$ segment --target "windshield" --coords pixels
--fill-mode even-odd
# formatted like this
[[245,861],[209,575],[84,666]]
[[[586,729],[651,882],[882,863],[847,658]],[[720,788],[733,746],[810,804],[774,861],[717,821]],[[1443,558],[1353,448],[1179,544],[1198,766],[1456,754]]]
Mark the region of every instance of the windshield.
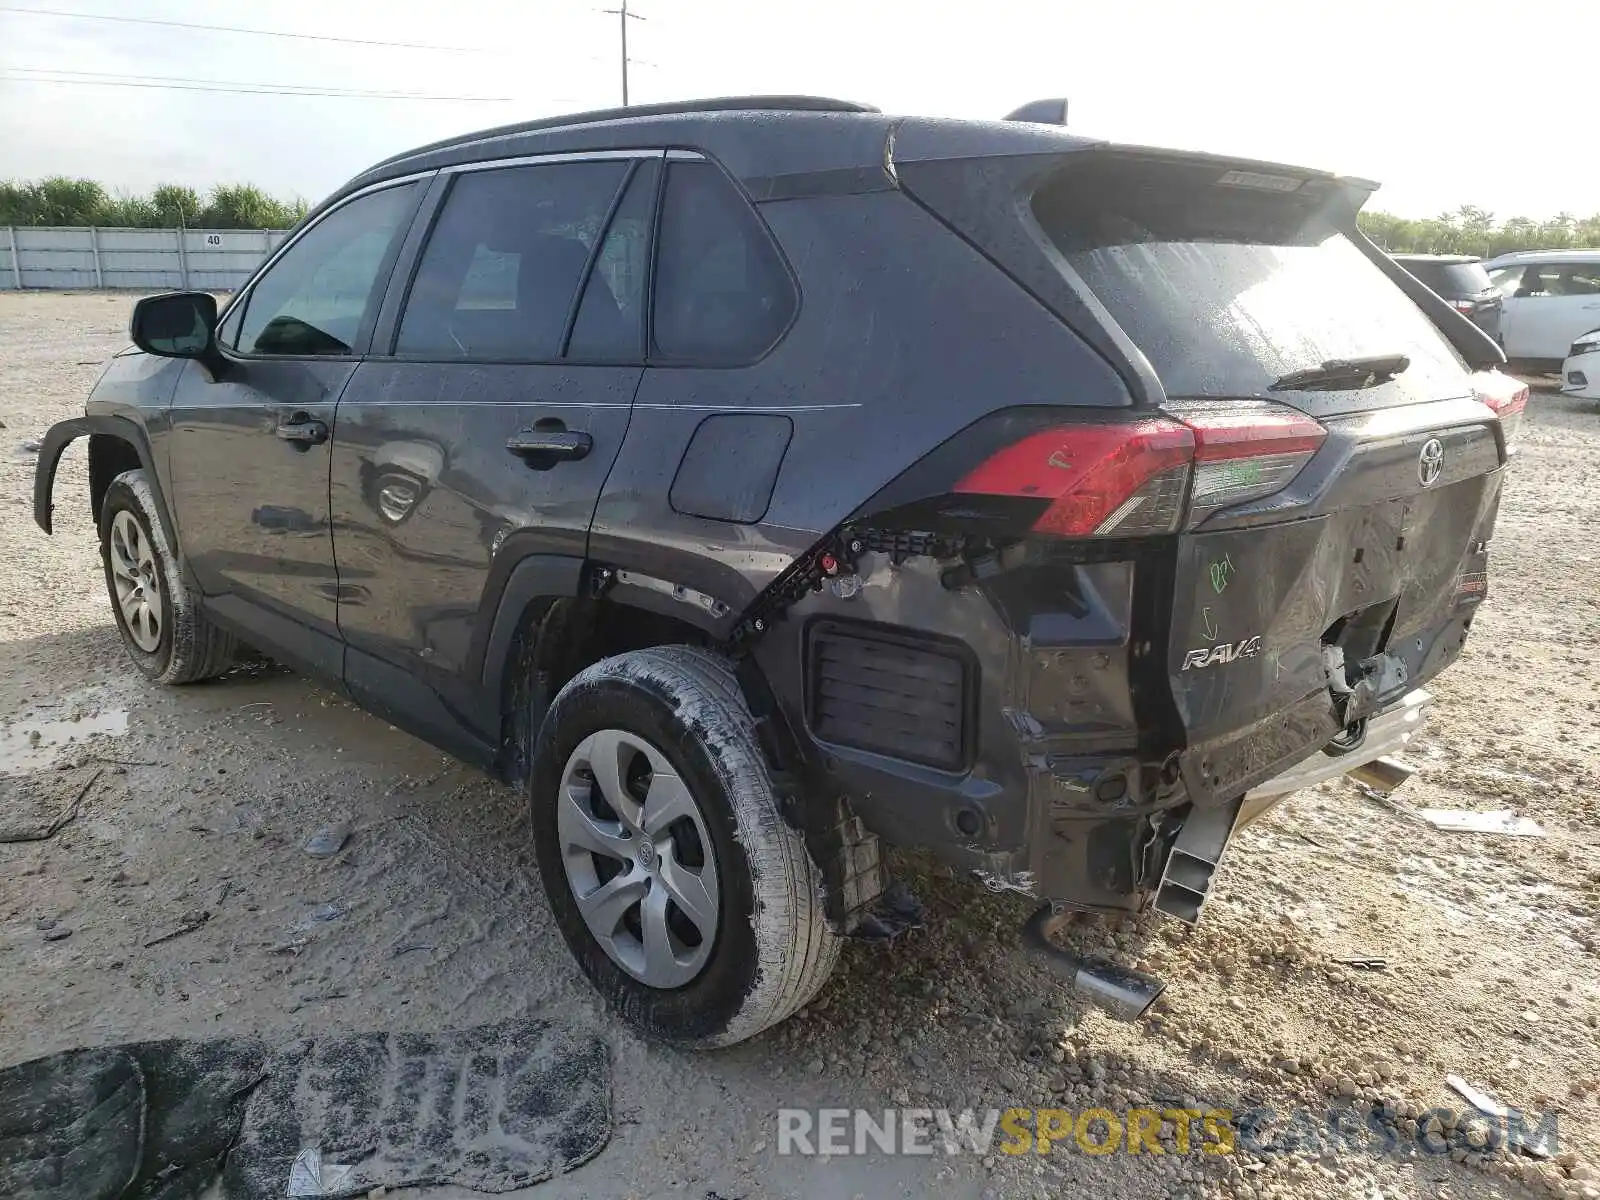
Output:
[[1333,360],[1405,354],[1411,365],[1402,377],[1408,392],[1422,389],[1439,398],[1466,393],[1463,362],[1425,315],[1336,226],[1335,198],[1315,193],[1316,180],[1287,193],[1227,184],[1214,165],[1123,162],[1063,170],[1034,196],[1034,215],[1074,270],[1149,359],[1168,394],[1174,397],[1265,396],[1273,380]]

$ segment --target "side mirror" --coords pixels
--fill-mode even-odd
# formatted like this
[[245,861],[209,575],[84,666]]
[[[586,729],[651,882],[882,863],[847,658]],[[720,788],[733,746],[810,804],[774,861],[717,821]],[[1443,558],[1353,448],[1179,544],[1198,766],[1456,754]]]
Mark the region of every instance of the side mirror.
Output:
[[143,298],[136,303],[130,322],[130,338],[140,350],[156,356],[199,359],[209,364],[216,357],[215,336],[217,321],[217,305],[214,296],[204,292],[173,292]]

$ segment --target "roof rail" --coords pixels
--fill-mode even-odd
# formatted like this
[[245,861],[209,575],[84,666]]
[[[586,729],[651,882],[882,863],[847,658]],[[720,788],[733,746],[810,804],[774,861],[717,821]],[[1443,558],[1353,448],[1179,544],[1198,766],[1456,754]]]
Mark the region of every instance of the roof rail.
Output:
[[509,124],[453,137],[415,148],[382,160],[363,174],[405,159],[431,152],[499,136],[572,127],[626,119],[694,113],[735,111],[878,113],[877,107],[831,98],[793,95],[762,95],[697,99],[589,111]]

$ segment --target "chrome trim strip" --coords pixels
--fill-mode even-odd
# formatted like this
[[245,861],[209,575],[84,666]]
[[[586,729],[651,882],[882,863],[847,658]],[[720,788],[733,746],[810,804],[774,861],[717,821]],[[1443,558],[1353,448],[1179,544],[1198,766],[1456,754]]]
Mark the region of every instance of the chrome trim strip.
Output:
[[662,157],[664,150],[657,148],[561,152],[474,161],[442,167],[438,169],[440,173],[448,175],[521,166],[586,161],[626,160],[656,158]]

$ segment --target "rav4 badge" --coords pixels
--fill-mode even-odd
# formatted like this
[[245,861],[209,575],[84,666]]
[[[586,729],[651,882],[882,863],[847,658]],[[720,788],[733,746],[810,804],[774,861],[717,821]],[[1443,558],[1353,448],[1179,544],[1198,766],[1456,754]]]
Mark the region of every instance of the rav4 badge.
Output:
[[1261,645],[1261,637],[1256,635],[1234,643],[1222,643],[1214,646],[1197,648],[1187,652],[1181,670],[1187,670],[1191,668],[1203,668],[1220,663],[1224,664],[1231,663],[1241,658],[1253,657],[1260,653]]

